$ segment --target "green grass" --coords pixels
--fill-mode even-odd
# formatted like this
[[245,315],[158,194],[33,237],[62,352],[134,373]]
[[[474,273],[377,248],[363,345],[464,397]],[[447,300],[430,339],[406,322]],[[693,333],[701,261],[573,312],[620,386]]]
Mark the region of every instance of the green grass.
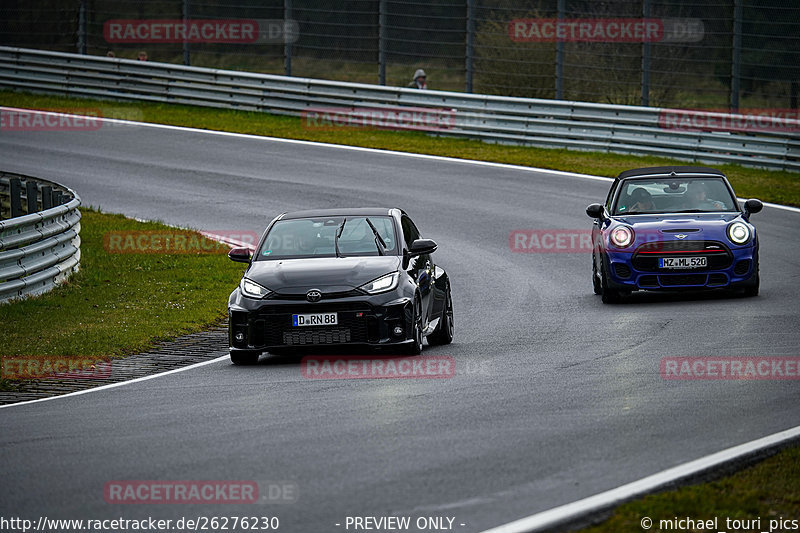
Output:
[[[761,518],[760,528],[750,528],[738,531],[769,531],[770,521],[782,518],[800,521],[800,447],[793,447],[733,475],[714,481],[647,496],[639,500],[624,504],[617,508],[609,519],[599,525],[579,530],[583,533],[607,533],[644,532],[640,521],[645,517],[652,519],[654,524],[648,531],[657,533],[671,530],[659,528],[659,520],[679,518],[706,519],[719,518],[717,531],[736,531],[725,523],[725,519],[750,519]],[[798,529],[794,527],[773,528],[772,531],[782,532]]]
[[[0,105],[39,109],[101,108],[105,116],[124,118],[205,129],[298,139],[489,161],[607,176],[614,176],[625,169],[672,164],[689,164],[675,159],[490,144],[476,140],[436,137],[420,132],[402,132],[351,128],[332,130],[317,130],[305,128],[300,118],[272,115],[265,113],[225,110],[182,105],[149,103],[126,103],[37,95],[5,91],[0,93]],[[727,174],[739,197],[756,197],[769,202],[800,206],[800,173],[762,170],[733,165],[714,165]]]
[[106,214],[90,209],[82,209],[81,234],[81,269],[63,285],[44,295],[0,306],[0,323],[3,329],[2,356],[84,356],[117,357],[145,350],[158,341],[171,339],[178,335],[203,330],[226,317],[228,296],[238,282],[244,265],[232,263],[224,253],[202,254],[108,253],[104,246],[104,233],[112,231],[175,230],[158,223],[142,223],[117,215]]

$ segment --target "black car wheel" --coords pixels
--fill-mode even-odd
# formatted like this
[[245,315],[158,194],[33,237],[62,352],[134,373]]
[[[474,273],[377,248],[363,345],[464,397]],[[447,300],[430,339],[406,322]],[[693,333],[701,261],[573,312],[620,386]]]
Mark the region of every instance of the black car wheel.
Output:
[[443,345],[451,343],[453,339],[454,327],[452,298],[449,283],[446,292],[446,302],[442,312],[439,323],[433,333],[427,337],[430,345]]
[[257,363],[261,353],[258,351],[246,351],[239,350],[235,351],[230,351],[230,359],[234,365],[253,365]]
[[609,287],[607,274],[605,264],[601,268],[601,299],[604,304],[612,304],[619,303],[621,299],[621,295],[620,291],[613,289]]
[[760,274],[757,269],[753,277],[754,281],[749,285],[744,288],[743,295],[746,297],[754,297],[759,294],[760,286]]
[[592,257],[592,278],[593,288],[594,294],[599,295],[602,293],[601,281],[597,270],[595,254],[593,252]]
[[419,355],[422,351],[423,337],[422,314],[422,306],[421,301],[417,297],[414,301],[412,322],[413,326],[413,342],[407,346],[406,352],[411,355]]

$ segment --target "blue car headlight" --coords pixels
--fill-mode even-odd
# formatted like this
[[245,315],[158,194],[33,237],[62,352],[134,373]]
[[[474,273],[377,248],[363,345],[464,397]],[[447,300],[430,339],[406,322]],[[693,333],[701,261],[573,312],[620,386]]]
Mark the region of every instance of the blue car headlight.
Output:
[[615,246],[621,248],[625,248],[631,245],[634,240],[634,233],[632,229],[626,226],[620,225],[611,230],[609,240]]
[[745,224],[741,222],[734,222],[728,226],[727,231],[728,238],[735,244],[744,244],[750,239],[751,233],[750,228]]

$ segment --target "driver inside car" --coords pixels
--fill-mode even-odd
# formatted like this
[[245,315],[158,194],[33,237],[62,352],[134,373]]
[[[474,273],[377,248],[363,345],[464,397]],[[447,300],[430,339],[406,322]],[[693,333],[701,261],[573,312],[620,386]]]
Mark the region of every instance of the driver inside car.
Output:
[[646,212],[652,211],[654,209],[654,205],[651,194],[645,189],[641,187],[638,187],[633,190],[630,196],[630,201],[632,202],[628,210],[629,213]]
[[707,196],[707,187],[701,182],[694,181],[689,183],[686,195],[687,201],[686,208],[707,211],[717,209],[724,209],[724,204],[718,201],[709,199]]

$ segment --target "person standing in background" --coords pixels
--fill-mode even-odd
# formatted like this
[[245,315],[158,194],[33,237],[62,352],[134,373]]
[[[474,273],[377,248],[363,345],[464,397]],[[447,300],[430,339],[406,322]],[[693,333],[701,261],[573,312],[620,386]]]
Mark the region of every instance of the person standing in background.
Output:
[[424,90],[427,89],[426,72],[422,69],[418,69],[414,74],[412,81],[408,85],[408,87]]

